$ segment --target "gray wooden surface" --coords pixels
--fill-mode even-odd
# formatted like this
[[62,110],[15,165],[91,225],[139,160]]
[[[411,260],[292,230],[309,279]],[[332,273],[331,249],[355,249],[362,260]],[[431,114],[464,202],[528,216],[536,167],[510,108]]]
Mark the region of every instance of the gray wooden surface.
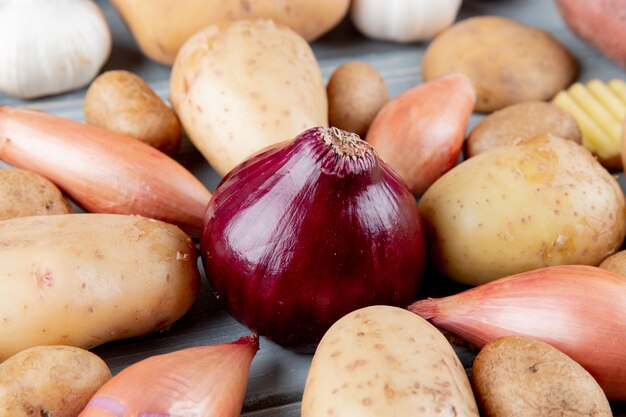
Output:
[[[249,332],[218,307],[204,280],[201,295],[192,310],[169,331],[146,338],[116,342],[94,349],[96,353],[102,356],[115,373],[137,361],[152,355],[199,345],[229,342]],[[370,41],[358,34],[347,19],[340,26],[312,45],[326,80],[336,66],[350,60],[366,61],[376,66],[384,77],[391,95],[395,96],[421,82],[420,63],[426,44],[398,44]],[[262,338],[261,347],[252,365],[244,408],[246,416],[299,416],[299,404],[311,357],[288,351]],[[572,50],[580,65],[579,80],[586,81],[595,78],[606,80],[615,77],[625,78],[625,71],[606,60],[597,52],[574,36],[563,24],[551,0],[465,0],[459,18],[490,14],[508,16],[526,24],[547,30]],[[126,69],[141,75],[162,98],[167,99],[169,68],[151,62],[143,57],[119,17],[107,1],[100,0],[100,4],[104,10],[114,35],[113,52],[104,70]],[[82,108],[84,89],[66,94],[33,101],[22,101],[0,94],[0,105],[22,106],[43,110],[77,120],[83,120]],[[205,183],[213,191],[220,179],[187,140],[177,159]],[[422,295],[439,295],[459,290],[448,283],[440,284],[433,275],[426,279]],[[471,367],[472,353],[457,346],[457,351],[467,368]],[[624,413],[624,404],[615,404],[616,413]],[[470,128],[481,116],[476,115],[471,119]]]

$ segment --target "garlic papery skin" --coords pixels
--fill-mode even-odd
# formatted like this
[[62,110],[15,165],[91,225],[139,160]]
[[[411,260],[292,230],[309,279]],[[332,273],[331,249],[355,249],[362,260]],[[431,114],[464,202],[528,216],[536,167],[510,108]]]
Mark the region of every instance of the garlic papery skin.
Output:
[[112,39],[109,27],[102,11],[92,0],[0,0],[0,91],[21,98],[30,99],[69,91],[85,86],[95,77],[110,55]]
[[407,42],[422,41],[434,38],[437,34],[452,24],[455,20],[461,4],[461,0],[352,0],[350,14],[352,21],[359,31],[369,38],[379,40],[401,42]]

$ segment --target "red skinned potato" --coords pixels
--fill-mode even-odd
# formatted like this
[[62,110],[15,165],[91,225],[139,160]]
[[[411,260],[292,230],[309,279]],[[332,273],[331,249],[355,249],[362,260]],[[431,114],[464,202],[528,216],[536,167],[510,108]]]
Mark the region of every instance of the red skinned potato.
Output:
[[442,175],[455,165],[462,147],[467,126],[476,101],[476,93],[470,80],[462,74],[449,74],[417,86],[391,101],[384,106],[373,121],[367,134],[366,139],[378,152],[382,159],[392,166],[405,181],[414,195],[420,195]]
[[622,0],[556,0],[556,4],[562,17],[569,28],[582,39],[593,46],[609,59],[621,66],[626,68],[626,3]]

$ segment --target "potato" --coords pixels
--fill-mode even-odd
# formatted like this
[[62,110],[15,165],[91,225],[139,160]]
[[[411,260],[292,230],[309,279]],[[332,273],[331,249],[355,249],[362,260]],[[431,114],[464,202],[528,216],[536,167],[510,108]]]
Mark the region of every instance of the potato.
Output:
[[554,105],[545,102],[533,101],[512,105],[489,115],[476,125],[465,142],[464,154],[467,159],[494,147],[513,144],[518,140],[532,138],[549,134],[573,141],[580,144],[582,143],[581,131],[575,119],[567,112]]
[[611,417],[612,413],[607,398],[599,385],[585,369],[565,354],[546,343],[521,336],[505,336],[492,341],[483,348],[475,359],[472,370],[472,383],[484,417],[577,417],[582,416]]
[[600,263],[599,267],[616,273],[622,276],[626,277],[626,250],[622,250],[608,257]]
[[189,237],[176,227],[163,222],[136,216],[105,214],[67,214],[67,215],[23,217],[0,222],[0,268],[2,275],[0,282],[0,362],[19,351],[32,346],[59,344],[89,348],[114,340],[144,335],[167,328],[190,308],[198,294],[199,284],[195,246]]
[[425,227],[431,262],[441,273],[465,284],[476,285],[516,273],[553,265],[570,264],[598,265],[606,256],[616,251],[623,241],[626,227],[624,194],[616,180],[581,145],[557,137],[547,136],[524,140],[515,145],[497,147],[482,153],[459,164],[433,184],[423,196],[418,205]]
[[170,83],[170,98],[189,138],[219,174],[223,175],[252,154],[273,144],[293,138],[309,127],[328,125],[328,110],[325,86],[316,59],[306,41],[287,28],[267,20],[252,20],[232,22],[209,26],[189,39],[180,51],[173,66]]
[[569,28],[581,38],[597,48],[602,54],[622,67],[626,68],[626,26],[623,21],[626,14],[626,3],[619,0],[597,0],[593,1],[583,0],[557,0],[556,4],[561,15]]
[[388,92],[383,78],[375,67],[365,62],[352,61],[342,65],[335,70],[329,80],[327,87],[329,114],[329,124],[340,129],[355,133],[364,138],[371,123],[378,112],[388,100]]
[[26,216],[42,215],[65,214],[73,212],[72,206],[57,187],[53,183],[41,176],[31,172],[17,169],[4,168],[0,168],[0,220]]
[[0,365],[0,417],[31,417],[35,416],[66,417],[76,417],[100,387],[111,378],[110,370],[98,356],[83,349],[67,346],[37,346],[20,352],[12,356]]
[[305,386],[302,402],[301,417],[434,416],[478,416],[477,406],[465,371],[454,351],[446,339],[436,328],[420,317],[401,308],[386,306],[373,306],[354,311],[337,321],[324,335],[314,355]]
[[129,135],[158,149],[167,154],[173,155],[179,150],[181,139],[181,126],[175,113],[156,95],[145,81],[133,73],[123,70],[107,71],[97,77],[90,86],[85,94],[84,110],[86,122],[115,132]]
[[171,65],[184,42],[197,32],[209,25],[227,21],[260,18],[267,18],[289,27],[308,41],[313,41],[336,26],[348,12],[349,0],[279,0],[265,0],[227,1],[221,0],[188,0],[184,1],[160,0],[111,0],[126,22],[144,54],[162,64]]
[[475,109],[480,112],[491,112],[519,102],[538,100],[548,100],[574,80],[577,72],[577,66],[572,54],[547,33],[521,24],[509,19],[493,16],[481,16],[462,20],[436,37],[428,47],[423,58],[423,78],[428,80],[454,72],[464,73],[472,80],[477,91],[478,98]]

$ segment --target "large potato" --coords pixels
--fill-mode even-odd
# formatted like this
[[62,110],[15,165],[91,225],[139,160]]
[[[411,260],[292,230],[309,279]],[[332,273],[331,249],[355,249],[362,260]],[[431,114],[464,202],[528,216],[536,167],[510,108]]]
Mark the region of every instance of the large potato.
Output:
[[170,99],[189,137],[218,173],[223,175],[252,154],[275,143],[292,139],[307,128],[328,125],[326,89],[316,59],[306,41],[287,28],[267,20],[250,20],[224,23],[210,26],[195,35],[185,43],[174,64],[170,82]]
[[503,146],[486,151],[458,165],[435,182],[423,196],[418,206],[424,221],[431,258],[436,268],[444,274],[466,284],[477,285],[505,276],[546,266],[565,264],[598,265],[604,258],[618,249],[623,241],[626,227],[624,194],[615,179],[580,145],[560,138],[548,136],[525,140],[516,145]]
[[350,0],[248,0],[244,1],[218,0],[112,0],[113,4],[125,20],[143,52],[152,59],[162,64],[171,65],[179,49],[187,39],[208,25],[227,21],[260,18],[267,18],[288,26],[308,41],[314,40],[330,30],[339,23],[347,13]]
[[189,237],[176,227],[166,223],[137,216],[105,214],[69,214],[65,215],[24,217],[0,222],[0,269],[2,276],[0,283],[0,361],[23,349],[38,345],[60,344],[88,348],[113,340],[143,335],[167,328],[190,308],[197,296],[199,284],[195,246]]
[[302,400],[302,417],[332,417],[437,416],[478,417],[477,406],[465,371],[454,351],[446,339],[436,328],[420,317],[401,308],[386,306],[373,306],[357,310],[341,318],[326,332],[315,353],[307,379]]
[[472,370],[472,383],[484,417],[577,417],[581,416],[612,417],[608,400],[602,389],[590,374],[570,357],[546,343],[522,336],[505,336],[488,343],[480,352],[475,359]]
[[5,168],[0,168],[0,220],[26,216],[40,215],[67,214],[73,211],[72,207],[60,190],[51,182],[45,178],[32,172],[17,169]]
[[111,378],[110,369],[98,356],[83,349],[67,346],[37,346],[20,352],[12,356],[0,365],[0,416],[5,417],[76,417],[100,387]]
[[480,16],[463,20],[439,34],[428,47],[423,58],[423,76],[427,81],[439,76],[460,71],[472,80],[478,96],[475,109],[480,112],[491,112],[519,102],[535,100],[548,100],[560,90],[568,86],[576,78],[577,66],[572,54],[548,33],[521,24],[512,20],[495,16]]

